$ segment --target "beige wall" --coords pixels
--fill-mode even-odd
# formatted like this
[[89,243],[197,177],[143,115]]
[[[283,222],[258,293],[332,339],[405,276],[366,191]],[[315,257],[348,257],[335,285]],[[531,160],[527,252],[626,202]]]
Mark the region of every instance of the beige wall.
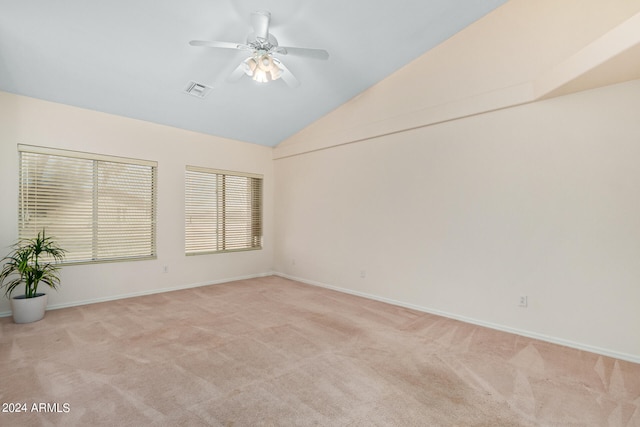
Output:
[[[17,237],[17,143],[22,143],[153,160],[159,162],[158,229],[158,260],[64,267],[62,289],[51,294],[50,305],[56,307],[266,274],[273,270],[302,280],[640,362],[640,339],[636,328],[640,323],[640,168],[636,165],[640,154],[640,79],[630,82],[405,131],[407,114],[415,118],[430,112],[415,110],[384,118],[397,133],[334,147],[333,128],[327,133],[322,119],[304,132],[311,137],[308,145],[300,133],[296,138],[297,154],[272,160],[272,149],[0,92],[0,191],[4,201],[0,210],[0,247],[7,248]],[[184,257],[183,178],[185,164],[265,174],[265,247],[263,251]],[[368,116],[363,97],[375,104],[385,97],[373,91],[343,108],[355,110],[364,129],[381,117]],[[7,299],[0,299],[0,316],[10,313]],[[529,308],[516,306],[521,294],[529,296]],[[341,123],[338,110],[327,123]]]
[[[528,335],[640,362],[640,166],[640,81],[635,81],[557,98],[275,160],[276,194],[276,239],[275,270],[291,277]],[[529,308],[517,307],[521,294],[529,297]]]
[[279,158],[388,134],[395,132],[531,102],[543,97],[569,93],[640,78],[640,0],[580,0],[510,0],[482,18],[351,100],[281,143],[275,148],[275,157]]
[[[50,306],[63,306],[264,274],[273,270],[302,280],[455,317],[640,362],[640,342],[638,336],[640,289],[640,169],[636,166],[640,153],[640,80],[626,83],[273,161],[271,149],[0,92],[0,189],[4,197],[0,218],[0,246],[6,248],[17,236],[17,142],[159,161],[158,260],[71,266],[63,268],[63,288],[51,294]],[[185,164],[265,174],[265,250],[253,252],[187,257],[183,253],[183,180]],[[520,295],[529,296],[529,308],[517,307]],[[0,314],[9,314],[8,301],[1,299]]]
[[[62,306],[143,293],[154,292],[268,273],[272,270],[273,250],[273,165],[271,148],[213,137],[168,127],[0,92],[0,193],[4,199],[0,211],[0,246],[3,256],[17,237],[17,211],[18,143],[145,159],[158,161],[158,205],[157,248],[158,256],[157,260],[68,266],[62,269],[62,285],[58,292],[50,292],[50,307]],[[260,251],[185,257],[184,251],[184,170],[186,164],[228,170],[264,174],[264,249]],[[0,301],[0,314],[9,314],[9,302],[4,297]],[[164,266],[168,266],[168,273],[163,272]]]

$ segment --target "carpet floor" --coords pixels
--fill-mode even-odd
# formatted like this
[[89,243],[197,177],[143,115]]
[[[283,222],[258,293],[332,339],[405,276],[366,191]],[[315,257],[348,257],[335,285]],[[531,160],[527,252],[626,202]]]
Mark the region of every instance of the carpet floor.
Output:
[[640,426],[640,365],[468,324],[273,276],[50,311],[42,321],[16,326],[9,317],[0,320],[0,426],[463,426]]

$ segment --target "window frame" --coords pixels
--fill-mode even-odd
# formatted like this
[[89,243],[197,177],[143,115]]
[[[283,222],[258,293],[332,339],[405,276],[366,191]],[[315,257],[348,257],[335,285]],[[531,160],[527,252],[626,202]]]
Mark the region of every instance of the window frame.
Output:
[[[19,195],[18,206],[18,232],[19,238],[31,238],[31,232],[44,229],[56,227],[50,224],[44,223],[35,227],[25,227],[25,216],[29,216],[29,211],[25,212],[24,193],[29,190],[24,188],[25,182],[25,176],[23,154],[59,157],[65,159],[75,159],[92,162],[92,182],[86,184],[90,189],[92,201],[91,208],[92,222],[90,226],[91,257],[82,257],[80,252],[68,251],[63,264],[68,265],[135,261],[157,259],[157,225],[158,165],[156,161],[138,159],[116,156],[23,144],[18,144],[19,181],[18,186]],[[104,184],[100,185],[99,175],[104,171],[107,164],[119,164],[127,166],[150,168],[150,188],[144,188],[146,197],[150,199],[143,207],[150,211],[151,218],[148,225],[150,233],[144,236],[144,245],[148,245],[149,249],[148,253],[135,255],[127,254],[121,250],[117,253],[107,256],[103,255],[105,248],[104,244],[106,237],[99,238],[99,228],[104,226],[105,222],[99,219],[100,209],[98,208],[99,194],[104,191]],[[57,231],[51,235],[58,240],[73,239],[72,235],[61,236]],[[121,232],[116,242],[121,241],[126,242],[127,232]],[[120,248],[127,249],[126,244],[119,245],[111,243],[108,248]],[[119,177],[125,182],[132,176],[126,174]],[[120,199],[115,199],[122,203],[127,202]],[[57,228],[63,228],[60,222]]]
[[[264,188],[264,176],[260,174],[217,169],[187,165],[185,171],[185,255],[189,256],[263,250],[263,228],[264,200],[263,194]],[[215,191],[222,193],[215,196],[216,210],[216,230],[206,230],[210,233],[215,233],[215,242],[209,242],[210,246],[222,247],[222,249],[209,248],[193,249],[193,245],[189,243],[190,206],[189,197],[189,179],[190,173],[194,174],[215,175],[217,187]],[[244,247],[236,247],[228,248],[233,242],[228,242],[227,235],[230,234],[227,225],[229,221],[228,208],[228,193],[234,194],[236,190],[229,190],[227,182],[228,177],[249,179],[247,186],[250,187],[247,203],[251,206],[248,213],[250,219],[244,218],[244,222],[251,223],[246,229],[244,237],[249,239],[251,243]],[[218,182],[218,177],[222,178],[222,183]],[[222,236],[218,236],[221,230]]]

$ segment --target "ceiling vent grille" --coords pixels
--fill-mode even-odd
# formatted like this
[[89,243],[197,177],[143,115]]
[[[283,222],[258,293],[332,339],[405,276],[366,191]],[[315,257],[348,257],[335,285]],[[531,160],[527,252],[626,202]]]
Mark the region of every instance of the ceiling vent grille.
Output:
[[184,92],[190,95],[200,98],[205,98],[209,93],[212,89],[212,87],[203,84],[192,81],[190,81],[186,87]]

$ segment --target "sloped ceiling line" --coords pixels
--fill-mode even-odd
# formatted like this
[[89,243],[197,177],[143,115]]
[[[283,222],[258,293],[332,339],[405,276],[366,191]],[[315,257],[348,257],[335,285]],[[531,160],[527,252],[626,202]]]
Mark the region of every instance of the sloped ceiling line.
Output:
[[[630,80],[640,78],[640,57],[636,52],[640,42],[640,13],[638,13],[584,48],[537,78],[534,83],[536,99],[548,98]],[[604,68],[608,68],[606,73],[599,72],[599,78],[593,79],[589,76]],[[616,67],[606,67],[606,63],[615,63]],[[578,80],[583,84],[575,84]]]
[[476,115],[540,100],[640,78],[640,14],[639,12],[579,50],[541,73],[533,79],[520,84],[500,88],[454,101],[418,109],[408,113],[328,133],[324,138],[306,139],[303,145],[294,137],[274,149],[274,159],[288,157],[304,153],[351,143]]

